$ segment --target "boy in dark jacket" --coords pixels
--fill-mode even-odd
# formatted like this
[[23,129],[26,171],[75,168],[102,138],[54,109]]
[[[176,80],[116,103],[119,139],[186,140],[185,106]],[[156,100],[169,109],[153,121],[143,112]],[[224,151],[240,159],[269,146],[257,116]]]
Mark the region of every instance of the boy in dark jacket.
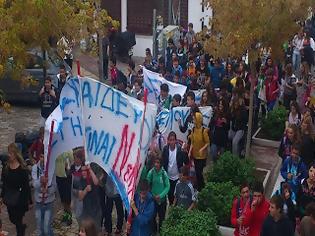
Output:
[[260,236],[294,236],[294,231],[291,222],[283,213],[283,201],[281,197],[277,195],[276,195],[271,198],[269,210],[270,214],[265,220],[262,227],[262,232],[261,230]]

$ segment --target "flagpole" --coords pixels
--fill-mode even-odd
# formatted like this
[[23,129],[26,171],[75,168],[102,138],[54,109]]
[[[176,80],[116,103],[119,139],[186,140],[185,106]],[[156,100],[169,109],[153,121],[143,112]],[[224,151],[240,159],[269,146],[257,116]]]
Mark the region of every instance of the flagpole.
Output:
[[79,60],[76,61],[77,67],[77,75],[81,77],[81,73],[80,62]]
[[[77,74],[79,83],[80,91],[80,102],[81,114],[83,130],[82,129],[83,141],[83,145],[85,156],[85,160],[87,159],[88,155],[87,156],[86,141],[86,133],[84,121],[84,113],[82,90],[81,81],[83,77],[81,77],[81,73],[80,62],[79,60],[76,61],[77,65]],[[84,163],[87,164],[87,163],[88,162]]]
[[[44,175],[47,180],[48,180],[48,173],[50,161],[51,156],[52,144],[54,129],[54,125],[55,121],[53,120],[52,119],[51,125],[49,137],[48,149],[47,156],[46,164],[44,170]],[[47,196],[46,193],[43,193],[42,200],[42,202],[43,204]],[[47,189],[47,186],[48,182],[44,184],[44,189]]]
[[[144,110],[143,114],[142,121],[140,129],[140,144],[138,148],[138,152],[141,153],[141,149],[143,136],[144,128],[145,117],[147,108],[148,89],[145,89],[144,92]],[[132,208],[130,207],[129,215],[127,221],[127,222],[131,227],[132,219]],[[139,172],[136,172],[134,178],[137,179],[138,173]]]
[[48,148],[47,159],[45,169],[45,177],[48,177],[48,171],[50,160],[51,155],[52,143],[53,136],[54,126],[54,122],[56,121],[52,120],[51,125],[49,140]]

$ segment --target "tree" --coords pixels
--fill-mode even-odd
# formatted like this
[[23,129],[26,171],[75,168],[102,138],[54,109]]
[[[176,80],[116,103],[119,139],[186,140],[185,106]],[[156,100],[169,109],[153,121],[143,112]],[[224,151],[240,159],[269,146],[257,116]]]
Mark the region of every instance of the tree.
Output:
[[249,157],[253,112],[253,102],[255,71],[255,61],[259,54],[259,49],[264,47],[272,49],[272,56],[274,60],[283,60],[282,43],[289,40],[295,34],[299,28],[298,22],[303,22],[307,15],[308,8],[314,4],[314,0],[240,0],[236,1],[224,0],[205,0],[206,6],[212,8],[213,12],[213,16],[210,23],[212,32],[211,36],[205,43],[205,49],[216,56],[225,57],[229,55],[239,56],[248,50],[249,56],[249,63],[251,67],[251,71],[253,80],[250,92],[250,106],[248,127],[246,151],[246,157]]
[[104,9],[95,9],[99,4],[100,0],[0,0],[0,16],[1,20],[0,29],[0,77],[8,68],[8,57],[14,58],[14,71],[17,78],[18,79],[22,70],[24,69],[26,60],[27,50],[36,47],[41,48],[43,52],[47,50],[63,36],[71,40],[82,39],[88,34],[90,35],[96,32],[102,35],[106,34],[108,28],[112,26],[117,27],[119,22],[113,20]]

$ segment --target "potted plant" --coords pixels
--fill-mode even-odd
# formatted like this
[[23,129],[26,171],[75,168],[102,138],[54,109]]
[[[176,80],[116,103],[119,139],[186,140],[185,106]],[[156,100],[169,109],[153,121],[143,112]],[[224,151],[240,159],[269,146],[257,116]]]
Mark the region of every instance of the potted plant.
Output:
[[234,186],[239,186],[245,182],[249,184],[253,183],[255,179],[255,164],[253,160],[247,159],[240,159],[239,157],[235,156],[230,152],[224,152],[220,157],[213,167],[209,171],[207,174],[207,182],[226,182],[231,181]]
[[202,211],[195,209],[191,211],[188,211],[179,207],[171,207],[167,219],[162,224],[160,236],[170,236],[168,235],[176,236],[220,236],[220,235],[215,214],[210,210]]
[[218,183],[212,182],[208,182],[206,185],[198,195],[198,200],[197,205],[198,209],[203,210],[207,210],[209,209],[214,212],[217,217],[219,225],[227,226],[231,226],[230,221],[230,214],[232,206],[233,200],[235,197],[239,195],[239,187],[234,186],[230,180],[229,182],[222,182]]
[[261,129],[260,127],[253,136],[253,143],[254,143],[261,146],[279,147],[279,141],[283,135],[283,134],[285,127],[285,121],[286,123],[288,113],[284,106],[279,106],[267,113],[267,115],[262,121]]

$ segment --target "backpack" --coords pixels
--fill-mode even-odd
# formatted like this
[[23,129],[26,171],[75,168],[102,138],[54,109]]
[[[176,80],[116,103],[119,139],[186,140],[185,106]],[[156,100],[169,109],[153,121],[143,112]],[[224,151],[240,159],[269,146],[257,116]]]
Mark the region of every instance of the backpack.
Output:
[[[210,129],[206,128],[205,129],[202,125],[202,140],[205,144],[204,135],[204,131],[206,130],[209,137],[209,139],[210,141],[211,133]],[[195,128],[195,126],[192,131],[193,134]]]
[[[237,202],[236,209],[236,213],[238,219],[241,215],[240,206],[241,199],[239,198],[241,197],[238,197]],[[253,197],[251,194],[249,198],[250,202],[250,206],[251,205],[253,201]]]

